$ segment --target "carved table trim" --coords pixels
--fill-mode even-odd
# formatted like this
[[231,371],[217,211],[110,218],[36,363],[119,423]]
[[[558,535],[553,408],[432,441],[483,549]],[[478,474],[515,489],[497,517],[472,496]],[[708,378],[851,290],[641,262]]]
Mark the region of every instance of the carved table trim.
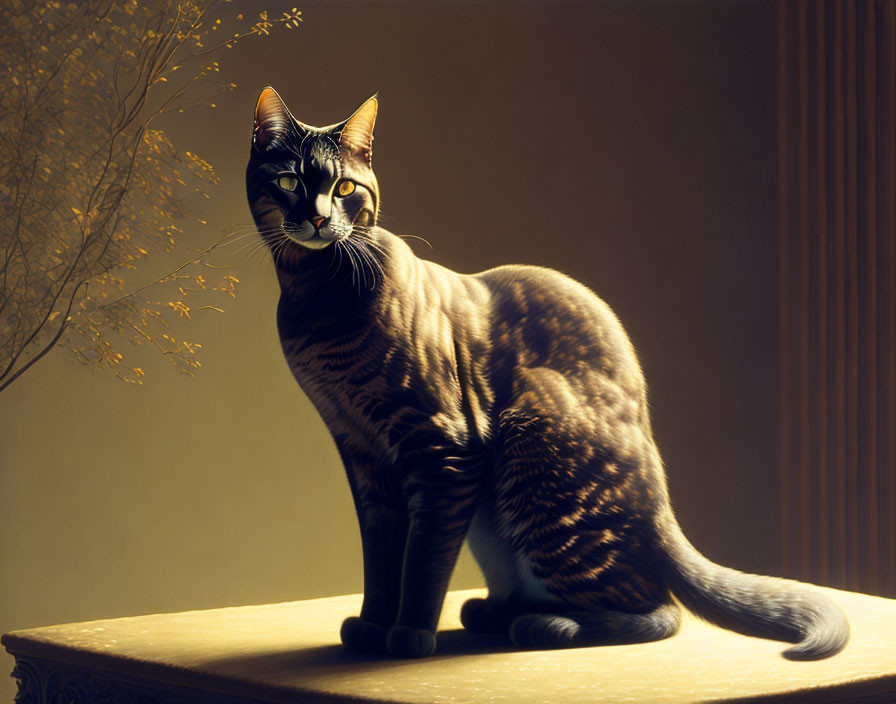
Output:
[[11,676],[16,679],[18,687],[15,704],[245,704],[262,704],[262,700],[228,696],[222,693],[213,693],[189,687],[166,686],[154,680],[86,668],[81,668],[35,658],[18,657]]

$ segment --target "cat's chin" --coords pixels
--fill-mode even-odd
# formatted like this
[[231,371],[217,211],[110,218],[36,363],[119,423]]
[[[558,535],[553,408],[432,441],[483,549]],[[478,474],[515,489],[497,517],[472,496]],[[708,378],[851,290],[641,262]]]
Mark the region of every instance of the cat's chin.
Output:
[[295,244],[310,250],[321,250],[333,244],[337,240],[333,239],[326,239],[315,233],[312,237],[304,240],[298,240],[290,238]]
[[326,237],[322,236],[317,232],[308,237],[300,238],[289,232],[284,231],[287,237],[291,243],[301,248],[314,251],[318,251],[324,249],[333,244],[341,238],[337,236]]

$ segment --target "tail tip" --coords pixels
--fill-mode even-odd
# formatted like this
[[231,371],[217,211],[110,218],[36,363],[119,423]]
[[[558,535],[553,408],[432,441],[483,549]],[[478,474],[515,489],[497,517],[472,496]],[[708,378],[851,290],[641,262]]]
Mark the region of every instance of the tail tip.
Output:
[[843,650],[849,641],[850,632],[848,622],[840,609],[835,607],[835,611],[829,613],[824,621],[816,624],[803,640],[782,652],[784,658],[794,661],[808,661],[824,659],[837,654]]
[[824,659],[837,654],[845,647],[845,643],[829,644],[822,644],[820,648],[817,644],[807,644],[804,642],[787,649],[781,653],[783,658],[793,661],[811,661]]

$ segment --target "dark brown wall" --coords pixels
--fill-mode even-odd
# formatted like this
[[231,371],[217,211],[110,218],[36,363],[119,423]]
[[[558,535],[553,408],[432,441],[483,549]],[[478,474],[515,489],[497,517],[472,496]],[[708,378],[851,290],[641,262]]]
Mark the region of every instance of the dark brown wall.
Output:
[[784,512],[783,562],[801,579],[892,597],[896,595],[896,438],[896,17],[896,3],[879,0],[782,3],[779,13],[781,96],[779,100],[780,159],[781,323],[782,492]]
[[[298,118],[317,125],[340,120],[376,89],[381,93],[374,158],[390,230],[427,237],[435,251],[419,245],[418,254],[468,273],[510,261],[553,266],[587,283],[613,306],[634,339],[648,379],[654,424],[680,520],[695,544],[714,559],[748,570],[775,571],[777,564],[777,243],[775,127],[776,5],[762,2],[618,2],[582,3],[309,3],[302,28],[242,47],[222,63],[222,76],[239,84],[239,90],[218,100],[218,109],[170,126],[179,143],[212,161],[223,181],[206,211],[214,228],[250,221],[241,185],[255,96],[266,83],[274,84]],[[195,381],[169,373],[160,359],[149,363],[145,388],[126,387],[58,357],[45,359],[0,401],[0,573],[0,629],[87,618],[304,597],[360,590],[357,529],[336,453],[322,425],[292,380],[280,356],[273,321],[276,292],[269,263],[233,254],[243,292],[226,315],[201,320],[192,336],[205,343],[204,369]],[[471,586],[479,580],[467,557],[455,585]]]

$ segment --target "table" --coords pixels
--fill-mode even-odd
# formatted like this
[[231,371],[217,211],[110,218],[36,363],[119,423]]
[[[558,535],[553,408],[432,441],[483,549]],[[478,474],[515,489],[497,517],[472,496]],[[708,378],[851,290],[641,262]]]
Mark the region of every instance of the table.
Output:
[[851,642],[839,656],[816,662],[790,662],[780,657],[783,643],[747,637],[714,627],[686,613],[680,633],[664,641],[636,645],[516,653],[504,639],[471,635],[460,628],[458,613],[465,598],[484,595],[484,590],[451,591],[445,603],[437,653],[430,659],[407,661],[344,652],[337,639],[342,619],[359,611],[360,595],[66,624],[13,632],[2,636],[2,643],[16,659],[15,675],[19,681],[18,704],[115,704],[399,702],[413,704],[476,702],[526,704],[575,702],[678,704],[697,702],[896,702],[896,601],[821,588],[847,612],[852,628]]

